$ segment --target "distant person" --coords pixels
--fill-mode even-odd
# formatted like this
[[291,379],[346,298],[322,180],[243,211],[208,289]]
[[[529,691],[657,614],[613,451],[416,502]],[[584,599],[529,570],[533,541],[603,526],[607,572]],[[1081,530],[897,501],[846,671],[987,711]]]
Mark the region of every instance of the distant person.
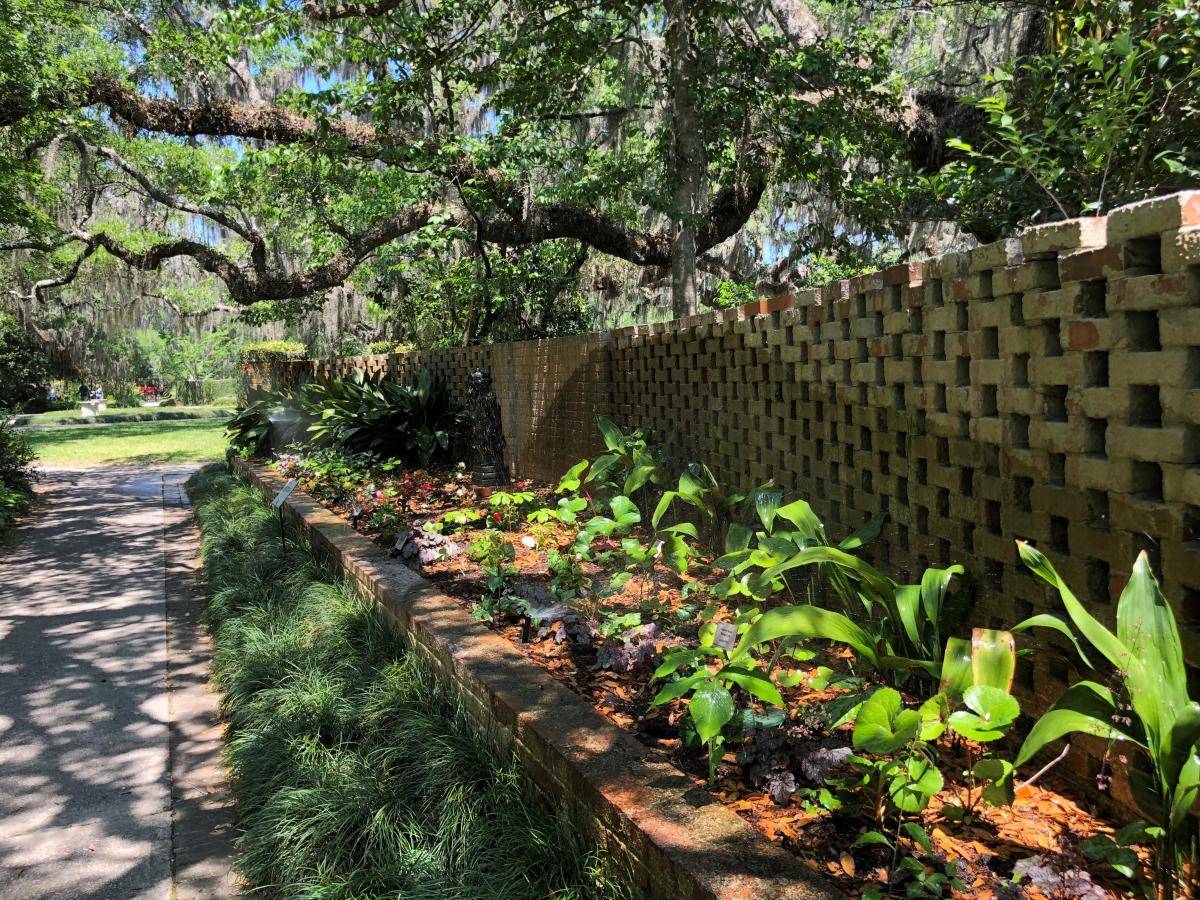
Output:
[[90,400],[91,392],[87,384],[81,382],[80,387],[80,400],[84,401]]
[[50,402],[52,403],[56,402],[58,398],[56,388],[52,385],[51,385],[48,392],[48,397]]

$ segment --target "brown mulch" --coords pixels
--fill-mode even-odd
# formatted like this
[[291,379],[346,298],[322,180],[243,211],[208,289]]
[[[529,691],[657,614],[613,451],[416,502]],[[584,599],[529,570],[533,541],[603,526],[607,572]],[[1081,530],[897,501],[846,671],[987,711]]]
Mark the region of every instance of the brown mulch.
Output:
[[[1021,790],[1012,806],[992,807],[980,803],[967,818],[955,813],[966,788],[950,776],[957,769],[953,748],[945,748],[941,765],[948,784],[920,817],[937,853],[946,860],[961,862],[960,874],[969,894],[981,898],[1015,896],[1007,882],[1017,861],[1039,854],[1060,869],[1101,869],[1085,861],[1077,848],[1083,838],[1115,831],[1111,822],[1055,788],[1054,776]],[[597,666],[598,637],[591,647],[549,637],[524,641],[528,628],[515,619],[490,624],[533,662],[591,702],[608,720],[664,755],[700,785],[706,784],[707,766],[699,749],[684,747],[676,724],[687,711],[683,700],[659,707],[651,705],[659,686],[650,680],[653,667],[620,674]],[[766,837],[797,854],[810,868],[829,878],[852,895],[883,887],[891,852],[877,846],[849,849],[858,835],[877,826],[865,816],[806,809],[796,798],[783,805],[741,778],[735,754],[728,753],[721,777],[710,790],[722,803],[758,828]],[[698,621],[674,621],[673,612],[698,603],[683,597],[684,580],[660,565],[647,576],[635,575],[621,589],[602,599],[604,613],[653,611],[655,622],[671,621],[655,647],[660,653],[675,644],[694,644]],[[514,548],[521,582],[549,586],[544,552],[555,544],[561,549],[569,545],[574,531],[560,525],[531,529],[527,526],[506,533]],[[447,512],[472,505],[474,489],[468,480],[422,475],[433,488],[410,499],[404,511],[405,527],[413,530]],[[479,565],[465,552],[420,568],[422,573],[467,610],[473,608],[484,590]],[[791,711],[838,695],[836,687],[822,692],[799,687],[783,692]],[[1113,873],[1090,872],[1103,896],[1127,896],[1129,885]],[[455,532],[451,539],[467,548],[481,531],[468,529]],[[1058,897],[1025,885],[1014,893],[1031,897]],[[360,530],[375,502],[361,494],[356,499],[363,507]],[[586,562],[584,572],[598,581],[610,572]],[[529,486],[551,507],[554,497],[546,486]],[[531,548],[521,541],[536,531],[545,544]],[[347,508],[322,500],[328,508],[347,516]],[[394,536],[374,534],[371,538],[389,545]],[[832,652],[829,656],[852,662],[849,652]],[[703,574],[706,585],[720,580],[715,574]],[[913,842],[903,837],[900,845],[912,850]],[[479,509],[487,500],[473,500]]]

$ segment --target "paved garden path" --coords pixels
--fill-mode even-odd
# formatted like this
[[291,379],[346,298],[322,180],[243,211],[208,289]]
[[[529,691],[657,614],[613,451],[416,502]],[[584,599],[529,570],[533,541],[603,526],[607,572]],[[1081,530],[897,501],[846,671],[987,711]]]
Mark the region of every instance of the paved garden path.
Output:
[[220,733],[216,723],[216,699],[207,686],[208,645],[197,625],[196,538],[182,485],[191,468],[147,468],[49,472],[40,487],[41,499],[12,549],[0,552],[0,898],[205,898],[235,895],[230,868],[229,802],[218,761]]

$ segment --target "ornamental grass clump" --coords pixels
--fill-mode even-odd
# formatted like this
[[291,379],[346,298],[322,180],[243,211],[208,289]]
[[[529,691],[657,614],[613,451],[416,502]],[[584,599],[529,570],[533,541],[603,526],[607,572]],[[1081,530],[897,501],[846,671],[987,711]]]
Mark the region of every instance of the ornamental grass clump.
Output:
[[295,538],[283,543],[276,520],[256,492],[211,466],[189,482],[203,536],[203,557],[211,598],[203,616],[216,641],[214,675],[228,723],[226,756],[237,802],[240,872],[253,887],[287,898],[398,896],[409,898],[599,898],[624,896],[625,890],[603,874],[595,854],[581,844],[567,824],[524,788],[513,765],[490,753],[456,697],[441,688],[389,630],[381,612],[331,576]]

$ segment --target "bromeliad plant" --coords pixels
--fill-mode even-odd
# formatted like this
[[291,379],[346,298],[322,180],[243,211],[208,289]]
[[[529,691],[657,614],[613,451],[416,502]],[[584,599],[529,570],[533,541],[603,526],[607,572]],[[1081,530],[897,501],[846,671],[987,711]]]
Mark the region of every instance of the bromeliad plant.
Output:
[[446,457],[461,426],[461,413],[453,407],[444,384],[435,380],[427,370],[422,370],[410,385],[387,380],[382,373],[369,375],[356,369],[348,379],[312,381],[303,390],[301,404],[316,421],[309,428],[315,443],[340,446],[356,451],[374,451],[390,457],[413,460],[426,468],[439,457]]
[[1021,558],[1031,570],[1057,590],[1071,620],[1080,633],[1119,673],[1129,703],[1102,684],[1087,679],[1070,687],[1032,729],[1017,755],[1016,766],[1024,765],[1051,742],[1072,733],[1084,733],[1140,748],[1147,764],[1147,770],[1130,770],[1130,783],[1135,798],[1154,826],[1147,831],[1157,842],[1156,879],[1162,897],[1173,898],[1180,866],[1190,866],[1193,872],[1200,861],[1197,821],[1192,811],[1200,797],[1200,703],[1189,696],[1180,637],[1173,612],[1162,594],[1145,553],[1140,553],[1118,602],[1115,634],[1093,617],[1073,594],[1044,555],[1025,542],[1017,542]]

